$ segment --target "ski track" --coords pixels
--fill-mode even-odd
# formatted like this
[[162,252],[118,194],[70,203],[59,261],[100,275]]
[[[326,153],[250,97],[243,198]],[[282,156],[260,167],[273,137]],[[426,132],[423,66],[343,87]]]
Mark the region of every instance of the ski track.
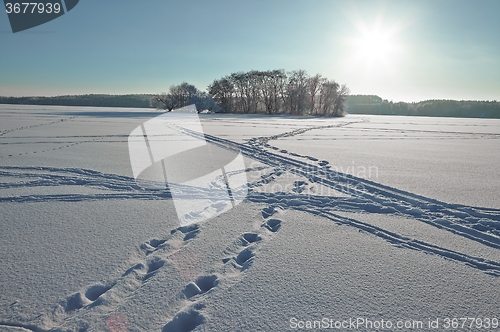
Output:
[[[306,212],[328,219],[337,224],[350,226],[371,234],[397,246],[439,256],[445,259],[457,262],[496,277],[500,276],[500,263],[468,255],[394,233],[368,223],[338,215],[335,211],[378,213],[411,217],[440,229],[446,230],[495,249],[500,249],[500,209],[483,208],[447,203],[380,184],[348,174],[330,170],[328,162],[278,149],[269,145],[269,141],[301,134],[309,130],[345,126],[351,123],[302,128],[278,135],[254,138],[242,144],[207,134],[203,135],[207,141],[227,149],[241,151],[243,155],[268,165],[272,171],[249,184],[248,201],[265,205],[261,212],[263,219],[254,221],[258,227],[242,234],[225,249],[218,265],[213,268],[215,272],[199,276],[180,290],[174,306],[180,310],[161,328],[162,332],[177,331],[186,332],[202,328],[207,319],[203,310],[209,305],[206,300],[223,282],[226,286],[239,282],[247,269],[251,268],[261,244],[277,236],[284,222],[275,216],[288,209]],[[152,278],[188,244],[196,239],[201,230],[197,224],[172,229],[168,237],[160,239],[152,239],[140,246],[140,256],[118,279],[103,283],[92,284],[60,301],[47,313],[42,315],[38,324],[25,324],[0,321],[0,327],[15,327],[35,332],[60,331],[74,330],[80,316],[97,307],[101,308],[98,314],[104,317],[114,312],[123,300],[130,296]],[[91,170],[74,168],[0,166],[0,176],[12,178],[16,181],[0,183],[0,194],[2,189],[59,186],[82,186],[111,191],[104,194],[76,194],[8,196],[0,197],[0,203],[14,202],[79,201],[113,199],[137,199],[158,200],[171,198],[169,190],[145,191],[138,186],[133,178]],[[301,194],[305,181],[295,182],[294,194],[284,192],[270,193],[258,192],[253,189],[273,181],[285,172],[301,176],[311,183],[317,183],[347,194],[348,198]],[[185,193],[191,197],[206,197],[205,190],[185,187]],[[19,128],[1,132],[0,137],[9,132],[60,122],[54,122]],[[183,130],[189,135],[200,137],[199,133]]]

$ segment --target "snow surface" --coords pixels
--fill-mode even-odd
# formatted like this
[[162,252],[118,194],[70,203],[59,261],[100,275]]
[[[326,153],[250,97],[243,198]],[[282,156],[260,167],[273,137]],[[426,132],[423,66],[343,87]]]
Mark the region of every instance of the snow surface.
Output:
[[[180,227],[169,190],[143,190],[134,183],[126,140],[133,129],[160,113],[149,110],[73,107],[0,105],[0,246],[2,261],[0,269],[0,331],[274,331],[322,329],[300,329],[290,321],[353,320],[423,322],[422,328],[405,329],[359,326],[360,331],[393,330],[444,330],[445,318],[500,318],[500,120],[349,115],[339,119],[244,115],[200,115],[207,142],[221,148],[239,149],[245,158],[250,191],[244,203],[203,223]],[[439,329],[430,329],[427,322],[439,319]]]

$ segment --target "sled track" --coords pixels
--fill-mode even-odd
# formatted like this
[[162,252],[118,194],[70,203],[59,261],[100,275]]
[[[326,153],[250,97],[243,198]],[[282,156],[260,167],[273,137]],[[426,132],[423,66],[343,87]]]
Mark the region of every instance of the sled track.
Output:
[[[301,205],[308,206],[308,210],[324,213],[334,210],[403,215],[472,240],[495,249],[500,249],[500,210],[447,203],[380,184],[348,174],[330,170],[326,167],[303,161],[267,151],[261,147],[250,144],[242,144],[205,134],[206,140],[223,148],[239,151],[244,155],[274,168],[275,173],[287,171],[304,177],[313,183],[317,183],[344,193],[347,197],[316,196],[287,193],[263,193],[252,189],[272,180],[273,174],[264,175],[254,183],[249,184],[249,193],[247,200],[255,202],[288,202],[286,208],[300,209]],[[87,194],[72,193],[68,194],[9,196],[0,197],[0,202],[24,202],[69,201],[122,199],[160,200],[171,198],[170,190],[144,190],[137,186],[133,178],[90,170],[71,168],[6,166],[0,166],[0,175],[21,180],[17,181],[0,183],[0,189],[44,186],[62,186],[66,185],[90,187],[108,191],[111,193]],[[186,187],[182,190],[190,197],[207,197],[203,189]],[[184,131],[190,135],[200,137],[200,133]]]
[[[339,201],[344,205],[370,212],[393,213],[410,216],[438,228],[444,229],[496,249],[500,249],[500,209],[479,208],[456,204],[450,204],[380,184],[348,174],[330,170],[326,168],[266,151],[255,146],[237,143],[213,136],[205,134],[205,139],[224,148],[241,151],[243,155],[269,165],[275,168],[302,176],[313,182],[338,190],[351,196],[347,199],[336,199],[332,206],[339,205]],[[189,134],[200,137],[198,133],[185,131]]]

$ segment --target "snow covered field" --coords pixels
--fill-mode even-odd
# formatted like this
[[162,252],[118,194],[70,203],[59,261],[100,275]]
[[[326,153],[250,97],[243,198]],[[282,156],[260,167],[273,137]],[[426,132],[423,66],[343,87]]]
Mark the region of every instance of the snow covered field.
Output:
[[169,190],[145,190],[135,185],[126,141],[133,129],[159,114],[150,110],[73,107],[0,105],[0,246],[2,262],[0,269],[0,331],[251,331],[328,330],[390,331],[497,330],[500,317],[500,120],[349,115],[339,119],[238,115],[200,115],[207,143],[226,149],[238,149],[244,157],[250,188],[245,202],[203,223],[180,227]]

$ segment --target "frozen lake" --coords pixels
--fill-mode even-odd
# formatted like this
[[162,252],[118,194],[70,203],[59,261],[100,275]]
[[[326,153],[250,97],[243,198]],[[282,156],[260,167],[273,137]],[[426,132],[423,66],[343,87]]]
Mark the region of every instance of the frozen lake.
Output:
[[[309,323],[326,329],[338,322],[357,320],[360,330],[375,331],[382,320],[394,325],[384,330],[399,330],[397,323],[413,324],[413,330],[436,330],[428,325],[437,321],[438,330],[446,330],[446,318],[474,317],[488,320],[492,330],[500,315],[500,120],[352,115],[340,118],[240,115],[199,115],[208,145],[242,152],[249,188],[245,201],[203,223],[180,227],[170,190],[146,190],[135,185],[127,143],[131,131],[162,113],[146,109],[0,105],[0,249],[2,258],[0,296],[0,331],[272,331],[297,330]],[[204,160],[186,160],[186,172]],[[463,330],[475,330],[467,325]]]

